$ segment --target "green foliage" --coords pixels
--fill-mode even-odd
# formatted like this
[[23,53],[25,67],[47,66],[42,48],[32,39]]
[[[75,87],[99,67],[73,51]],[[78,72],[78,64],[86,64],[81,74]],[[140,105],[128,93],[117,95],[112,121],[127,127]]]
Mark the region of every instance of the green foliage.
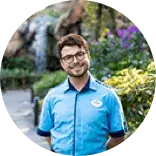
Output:
[[84,19],[86,24],[88,28],[91,28],[92,26],[92,28],[96,26],[97,22],[96,15],[96,11],[98,8],[98,3],[92,2],[88,2],[90,1],[86,2],[86,5],[85,10],[87,14],[87,17]]
[[65,80],[67,76],[65,72],[63,71],[56,71],[56,72],[49,74],[47,74],[43,75],[41,79],[39,80],[41,81],[36,82],[33,87],[34,89],[34,95],[37,96],[38,96],[42,98],[46,95],[50,88],[52,88],[59,84]]
[[[85,11],[87,15],[88,16],[83,19],[82,19],[85,24],[85,29],[89,32],[89,36],[92,38],[96,38],[94,37],[97,36],[97,31],[100,33],[98,34],[102,33],[103,29],[104,28],[109,27],[110,30],[113,26],[114,20],[111,15],[111,12],[116,12],[115,10],[105,5],[100,6],[102,7],[101,20],[99,20],[99,18],[97,14],[98,14],[99,4],[99,3],[94,2],[90,1],[86,1],[85,4]],[[91,32],[93,33],[90,33]]]
[[3,69],[2,67],[1,71],[0,75],[1,73],[1,78],[12,77],[17,78],[31,76],[36,76],[34,75],[41,76],[42,74],[43,73],[29,72],[28,70],[24,70],[17,68],[16,68],[12,70],[8,69]]
[[2,67],[1,72],[1,80],[3,78],[12,77],[17,78],[30,76],[31,75],[32,76],[36,74],[32,72],[31,74],[28,70],[24,70],[17,68],[11,70],[9,69],[3,69]]
[[123,107],[128,123],[129,130],[130,134],[129,135],[133,133],[138,127],[142,122],[147,114],[153,99],[154,94],[155,90],[156,78],[154,62],[151,62],[148,66],[147,70],[145,71],[144,71],[140,69],[132,68],[134,69],[124,69],[118,72],[117,71],[117,76],[114,76],[109,79],[105,80],[105,83],[112,86],[116,89],[118,95],[120,96]]
[[1,88],[10,89],[22,88],[26,88],[30,87],[30,85],[39,79],[40,76],[41,78],[41,74],[40,73],[30,72],[28,70],[24,70],[17,68],[11,70],[9,69],[4,69],[2,68],[0,73],[1,87]]
[[130,47],[125,47],[121,37],[112,37],[104,38],[100,41],[98,42],[94,42],[90,44],[90,50],[92,62],[91,67],[91,72],[94,73],[97,78],[103,80],[106,78],[113,76],[119,70],[121,70],[125,68],[134,68],[146,70],[146,69],[148,65],[153,59],[150,49],[144,37],[141,33],[136,33],[132,35],[130,40],[127,39],[126,41],[129,46]]
[[151,74],[155,74],[156,71],[154,61],[152,62],[148,65],[147,69],[150,75]]
[[32,60],[27,56],[21,56],[19,57],[14,57],[8,60],[3,60],[2,64],[2,68],[11,70],[19,68],[18,69],[20,70],[33,71],[34,67],[34,64]]

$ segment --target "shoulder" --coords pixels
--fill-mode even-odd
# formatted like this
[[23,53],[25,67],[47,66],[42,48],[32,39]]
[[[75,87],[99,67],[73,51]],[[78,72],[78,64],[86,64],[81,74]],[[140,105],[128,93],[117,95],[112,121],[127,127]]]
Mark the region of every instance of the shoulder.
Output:
[[55,106],[53,105],[56,101],[60,99],[61,95],[63,97],[64,96],[63,93],[62,89],[63,83],[63,82],[60,84],[59,84],[56,86],[50,89],[44,98],[43,102],[45,105],[49,105],[51,107]]
[[96,80],[96,84],[97,83],[103,87],[105,88],[112,89],[113,89],[112,86],[108,85],[103,82],[96,79],[95,82]]
[[97,80],[95,80],[97,84],[98,88],[99,91],[100,89],[100,92],[104,92],[109,96],[119,97],[118,96],[117,90],[113,87],[104,83],[104,82]]
[[64,81],[62,82],[49,90],[47,94],[47,96],[50,96],[58,94],[63,94],[63,92],[66,86],[66,82]]
[[114,90],[112,86],[108,85],[103,82],[96,79],[95,81],[99,89],[108,90],[106,91],[111,92],[113,90]]

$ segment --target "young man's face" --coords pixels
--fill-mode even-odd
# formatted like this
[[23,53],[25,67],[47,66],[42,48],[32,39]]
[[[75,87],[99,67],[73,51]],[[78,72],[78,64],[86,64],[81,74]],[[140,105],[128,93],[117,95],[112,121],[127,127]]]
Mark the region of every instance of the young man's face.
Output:
[[61,53],[62,59],[60,60],[61,64],[62,67],[69,76],[76,77],[81,77],[86,74],[90,67],[90,58],[89,54],[85,51],[85,49],[81,47],[80,49],[78,46],[66,46],[62,49]]

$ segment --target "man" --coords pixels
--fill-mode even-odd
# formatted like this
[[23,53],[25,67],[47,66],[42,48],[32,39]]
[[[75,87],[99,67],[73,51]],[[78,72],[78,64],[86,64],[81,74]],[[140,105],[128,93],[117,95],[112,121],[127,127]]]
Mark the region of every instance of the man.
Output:
[[74,34],[70,34],[61,38],[57,45],[58,54],[62,68],[68,74],[68,78],[61,84],[50,90],[46,97],[45,97],[41,114],[40,123],[37,132],[40,135],[46,137],[48,141],[52,151],[62,154],[67,155],[74,155],[78,156],[85,155],[89,155],[99,153],[107,150],[115,146],[124,141],[125,130],[124,123],[124,118],[123,113],[122,106],[117,96],[113,90],[105,86],[100,82],[95,79],[89,72],[90,64],[90,56],[88,47],[87,43],[81,36]]

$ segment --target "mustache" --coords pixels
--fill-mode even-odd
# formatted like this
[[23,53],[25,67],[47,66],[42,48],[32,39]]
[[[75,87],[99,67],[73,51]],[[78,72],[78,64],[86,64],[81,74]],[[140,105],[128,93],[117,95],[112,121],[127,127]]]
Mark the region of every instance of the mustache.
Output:
[[82,67],[83,64],[79,63],[74,64],[76,63],[72,64],[72,62],[69,66],[70,69],[72,69],[76,67]]

